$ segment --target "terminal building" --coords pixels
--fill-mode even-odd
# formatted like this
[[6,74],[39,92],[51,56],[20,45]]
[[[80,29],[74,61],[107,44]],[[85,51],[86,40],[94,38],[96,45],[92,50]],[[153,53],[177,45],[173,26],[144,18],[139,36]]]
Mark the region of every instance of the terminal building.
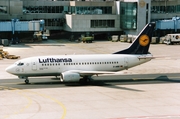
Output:
[[101,34],[112,35],[117,34],[119,35],[124,34],[128,34],[137,35],[148,22],[153,21],[164,19],[169,19],[176,16],[180,13],[180,1],[176,0],[0,0],[0,21],[9,21],[12,19],[18,19],[21,21],[26,21],[39,20],[43,19],[45,22],[45,29],[52,31],[50,33],[63,31],[72,34]]

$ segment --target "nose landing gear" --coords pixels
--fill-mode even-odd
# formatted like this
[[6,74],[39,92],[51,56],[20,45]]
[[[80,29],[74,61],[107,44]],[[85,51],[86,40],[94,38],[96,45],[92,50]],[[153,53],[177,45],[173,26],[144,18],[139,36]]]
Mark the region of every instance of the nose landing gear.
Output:
[[29,84],[29,80],[30,79],[26,78],[25,83],[28,84]]
[[28,77],[23,76],[19,76],[19,79],[25,79],[25,83],[28,84],[29,84],[29,80]]

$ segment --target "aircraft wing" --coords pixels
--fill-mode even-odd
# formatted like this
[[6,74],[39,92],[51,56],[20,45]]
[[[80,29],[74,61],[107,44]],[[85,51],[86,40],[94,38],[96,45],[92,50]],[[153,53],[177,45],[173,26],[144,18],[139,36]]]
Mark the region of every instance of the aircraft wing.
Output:
[[116,72],[100,71],[89,71],[75,70],[71,70],[67,72],[79,73],[81,76],[89,76],[103,74],[115,74]]
[[113,72],[99,71],[80,71],[79,74],[83,76],[86,75],[93,75],[106,74],[115,74],[117,72]]

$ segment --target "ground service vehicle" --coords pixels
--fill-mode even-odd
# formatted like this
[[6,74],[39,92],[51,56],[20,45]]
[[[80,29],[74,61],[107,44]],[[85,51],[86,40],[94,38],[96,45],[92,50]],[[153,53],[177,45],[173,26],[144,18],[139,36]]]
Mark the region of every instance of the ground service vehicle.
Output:
[[165,39],[164,43],[167,43],[165,44],[170,45],[176,43],[180,43],[180,34],[167,34],[165,37]]

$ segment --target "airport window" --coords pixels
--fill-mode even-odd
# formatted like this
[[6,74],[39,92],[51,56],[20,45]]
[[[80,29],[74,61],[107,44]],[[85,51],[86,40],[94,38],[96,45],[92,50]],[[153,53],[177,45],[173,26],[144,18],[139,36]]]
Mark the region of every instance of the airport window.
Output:
[[0,13],[7,13],[7,7],[5,6],[0,6]]
[[180,5],[177,5],[176,7],[176,11],[179,12],[180,12]]
[[113,27],[111,28],[115,27],[115,20],[91,20],[91,28],[102,28]]
[[176,13],[180,12],[180,5],[170,5],[172,6],[168,5],[164,6],[166,5],[162,6],[152,6],[151,8],[151,12],[154,13]]
[[63,25],[65,21],[62,17],[60,20],[59,18],[54,18],[52,19],[45,19],[45,26],[63,26]]
[[23,13],[26,13],[24,14],[29,13],[62,13],[63,11],[63,6],[23,6]]
[[72,6],[68,9],[68,13],[71,14],[82,14],[80,15],[84,14],[82,15],[95,14],[112,14],[112,7],[106,7],[92,6],[94,7],[86,6],[87,7],[79,6]]
[[137,29],[137,2],[121,2],[120,5],[121,3],[121,7],[120,9],[121,13],[120,17],[121,27],[123,29]]

